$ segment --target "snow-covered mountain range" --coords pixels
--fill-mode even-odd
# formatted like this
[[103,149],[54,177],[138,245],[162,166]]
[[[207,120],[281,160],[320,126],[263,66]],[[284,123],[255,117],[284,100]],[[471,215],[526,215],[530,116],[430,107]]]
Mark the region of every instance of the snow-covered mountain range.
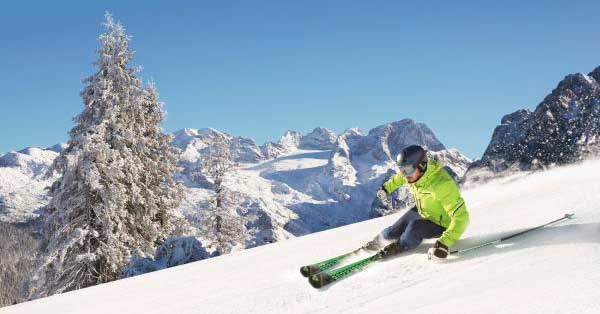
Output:
[[[199,162],[209,151],[213,141],[224,141],[228,144],[231,154],[239,166],[226,179],[227,187],[242,196],[244,213],[251,221],[249,227],[256,233],[246,246],[253,246],[294,236],[302,235],[375,217],[391,211],[371,206],[378,186],[394,172],[396,155],[407,145],[418,143],[427,148],[459,176],[463,174],[471,161],[455,150],[447,151],[428,127],[408,119],[381,125],[365,135],[359,129],[348,129],[339,136],[324,128],[317,128],[306,135],[293,131],[288,131],[276,142],[269,142],[259,147],[254,141],[229,135],[213,129],[186,129],[176,132],[172,144],[182,150],[182,159],[180,163],[184,180],[189,188],[188,197],[181,210],[190,221],[195,221],[197,213],[205,208],[211,193],[207,179],[198,174]],[[408,195],[398,195],[397,199],[406,201]]]
[[466,180],[475,181],[491,176],[495,176],[498,172],[510,172],[514,170],[525,170],[545,168],[555,165],[566,164],[574,162],[596,153],[600,150],[600,67],[587,74],[581,73],[567,75],[548,96],[546,96],[533,112],[526,110],[519,110],[503,117],[500,125],[496,127],[489,145],[481,159],[477,161],[470,167]]
[[[175,132],[172,145],[181,150],[180,170],[177,176],[187,187],[186,197],[179,210],[194,225],[198,225],[200,213],[207,208],[208,201],[213,194],[210,181],[199,172],[201,162],[215,142],[226,142],[237,167],[226,177],[225,185],[240,196],[241,206],[238,214],[246,217],[252,236],[244,247],[250,247],[340,226],[391,213],[411,204],[407,190],[401,189],[392,196],[392,208],[373,202],[376,188],[396,171],[395,158],[403,147],[416,143],[428,148],[431,156],[441,161],[456,180],[467,186],[518,170],[533,170],[578,161],[596,152],[600,146],[600,67],[587,74],[580,73],[568,75],[537,107],[535,111],[520,110],[503,117],[501,123],[495,130],[489,145],[481,159],[473,162],[456,150],[447,150],[426,125],[407,119],[381,125],[365,133],[355,127],[338,134],[324,128],[317,128],[305,135],[295,131],[286,131],[278,141],[265,143],[259,146],[254,140],[227,134],[211,128],[199,129],[186,128]],[[56,145],[48,149],[30,148],[0,156],[0,222],[26,222],[36,217],[38,209],[48,202],[44,189],[57,178],[47,178],[42,175],[64,146]]]
[[[259,147],[252,139],[233,136],[211,128],[199,129],[186,128],[174,133],[172,145],[181,150],[180,171],[177,176],[187,187],[186,197],[179,210],[193,225],[198,225],[202,210],[206,210],[208,202],[213,193],[208,179],[202,177],[198,172],[202,158],[208,154],[211,147],[217,141],[226,143],[237,166],[226,176],[225,185],[239,195],[241,203],[239,213],[248,219],[247,226],[252,236],[244,246],[251,247],[348,224],[393,212],[409,202],[405,191],[394,195],[395,209],[372,206],[376,191],[383,181],[395,172],[395,158],[403,147],[415,143],[422,145],[431,151],[431,155],[447,165],[449,170],[459,178],[463,175],[471,161],[456,150],[446,150],[428,127],[409,119],[377,126],[366,134],[355,128],[349,129],[339,135],[324,128],[317,128],[305,135],[295,131],[288,131],[276,142],[269,142]],[[43,175],[62,147],[58,145],[48,149],[28,148],[21,151],[8,153],[0,158],[0,219],[9,222],[25,222],[36,217],[38,209],[48,202],[44,189],[57,178],[47,178]]]

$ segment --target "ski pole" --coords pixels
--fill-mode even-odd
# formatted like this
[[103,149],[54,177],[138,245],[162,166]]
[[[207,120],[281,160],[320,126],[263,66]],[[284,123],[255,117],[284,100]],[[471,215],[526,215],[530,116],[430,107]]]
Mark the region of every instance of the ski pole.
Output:
[[460,250],[454,250],[449,253],[451,254],[458,254],[473,250],[494,244],[496,244],[504,241],[524,234],[544,227],[558,222],[563,220],[572,218],[575,215],[571,213],[572,214],[565,214],[563,217],[549,222],[536,227],[535,227],[503,237],[499,239],[464,249]]

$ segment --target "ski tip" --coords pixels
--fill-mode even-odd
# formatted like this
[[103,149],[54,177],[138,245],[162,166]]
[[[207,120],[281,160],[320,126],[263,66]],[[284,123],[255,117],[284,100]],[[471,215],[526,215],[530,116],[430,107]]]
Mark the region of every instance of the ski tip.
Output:
[[305,277],[309,277],[312,275],[317,274],[320,270],[319,268],[313,265],[308,265],[306,266],[302,266],[300,269],[300,273]]
[[318,289],[332,282],[333,282],[333,278],[327,274],[325,273],[321,273],[310,276],[309,281],[310,285],[315,288]]
[[300,269],[300,274],[301,272],[302,276],[307,277],[310,275],[309,272],[308,266],[302,266]]

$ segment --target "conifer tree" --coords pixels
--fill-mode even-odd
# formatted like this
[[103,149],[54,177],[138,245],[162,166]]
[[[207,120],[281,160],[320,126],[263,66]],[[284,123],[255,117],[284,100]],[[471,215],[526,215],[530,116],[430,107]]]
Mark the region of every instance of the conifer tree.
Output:
[[201,169],[207,177],[213,180],[213,187],[215,194],[210,201],[210,206],[204,213],[202,217],[202,226],[203,236],[208,239],[214,248],[217,255],[227,254],[231,251],[233,247],[240,244],[243,245],[248,236],[248,231],[245,226],[246,220],[237,211],[241,209],[239,200],[241,196],[227,188],[224,183],[225,178],[227,173],[233,169],[234,165],[228,145],[223,141],[218,140],[210,146],[208,155],[202,161]]
[[173,211],[179,204],[183,196],[182,187],[171,178],[176,168],[177,156],[170,144],[170,136],[163,134],[159,126],[166,114],[153,86],[144,88],[136,76],[138,69],[129,65],[133,55],[129,48],[129,38],[121,24],[114,22],[111,15],[107,13],[104,25],[106,30],[99,38],[100,47],[95,65],[98,71],[83,81],[86,85],[81,94],[85,109],[74,119],[75,125],[71,131],[68,146],[56,159],[50,171],[63,174],[50,188],[51,201],[45,209],[43,222],[47,243],[44,258],[30,282],[29,290],[32,297],[39,297],[99,284],[117,279],[121,268],[127,264],[133,254],[148,255],[172,233],[182,232],[186,225],[184,220],[177,217]]

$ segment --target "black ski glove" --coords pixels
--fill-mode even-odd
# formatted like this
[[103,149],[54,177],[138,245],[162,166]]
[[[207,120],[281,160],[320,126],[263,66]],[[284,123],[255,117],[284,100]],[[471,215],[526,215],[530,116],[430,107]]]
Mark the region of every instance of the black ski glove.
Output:
[[436,258],[445,259],[448,255],[448,247],[446,246],[442,243],[438,241],[436,241],[432,248],[431,247],[428,251],[428,256],[430,260],[434,255]]
[[382,185],[378,190],[376,195],[378,196],[376,197],[383,201],[386,201],[387,199],[387,193],[383,187]]
[[403,251],[401,246],[399,242],[394,242],[384,247],[381,252],[382,252],[382,256],[385,258],[391,256],[396,255],[402,252]]

